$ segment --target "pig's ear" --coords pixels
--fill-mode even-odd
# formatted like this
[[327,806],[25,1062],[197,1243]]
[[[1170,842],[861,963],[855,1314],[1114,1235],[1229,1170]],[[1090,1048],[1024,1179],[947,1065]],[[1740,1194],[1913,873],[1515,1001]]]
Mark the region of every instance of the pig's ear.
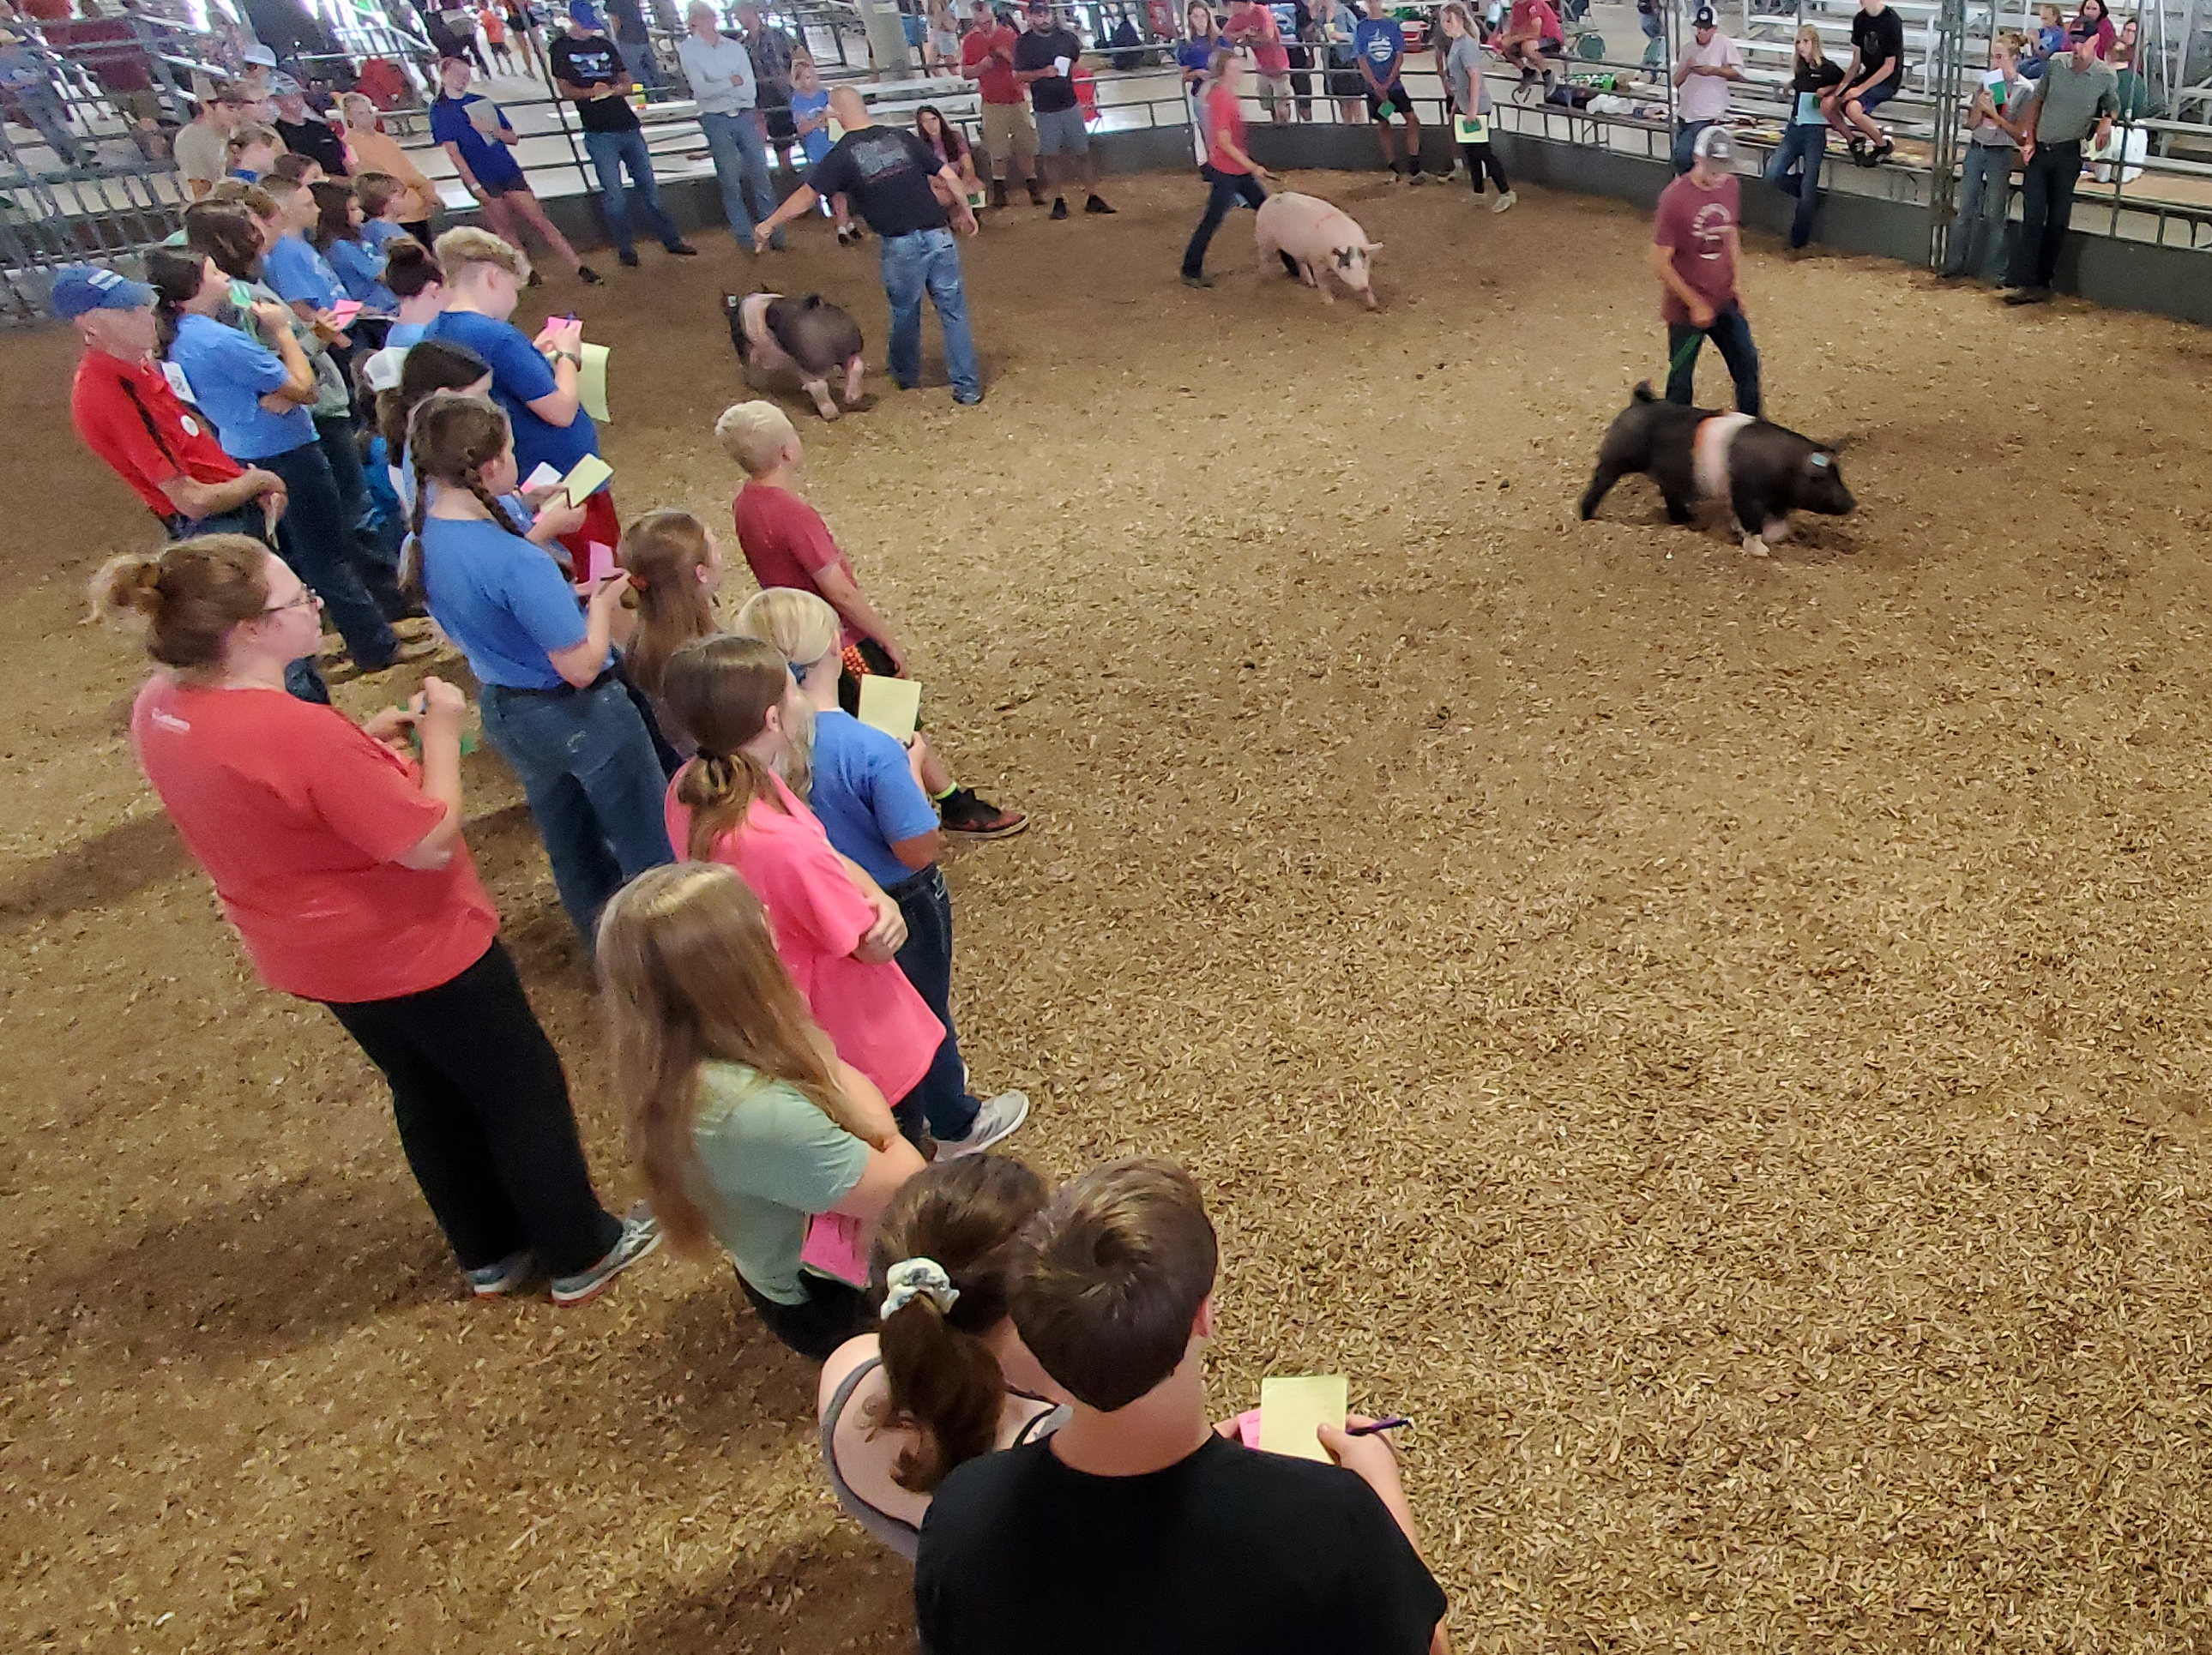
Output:
[[1365,245],[1364,251],[1370,257],[1382,250],[1382,244],[1377,243],[1370,243]]

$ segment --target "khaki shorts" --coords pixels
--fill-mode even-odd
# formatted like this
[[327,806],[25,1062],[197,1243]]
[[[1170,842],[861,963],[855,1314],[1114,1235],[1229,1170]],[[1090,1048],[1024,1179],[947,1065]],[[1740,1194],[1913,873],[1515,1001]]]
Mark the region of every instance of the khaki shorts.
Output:
[[1292,103],[1292,89],[1290,77],[1287,74],[1279,76],[1259,76],[1260,100],[1264,109],[1272,114],[1278,107],[1288,109]]
[[1010,155],[1024,160],[1034,160],[1039,143],[1035,125],[1025,102],[1010,105],[985,102],[981,105],[982,140],[986,151],[994,161],[1003,161]]

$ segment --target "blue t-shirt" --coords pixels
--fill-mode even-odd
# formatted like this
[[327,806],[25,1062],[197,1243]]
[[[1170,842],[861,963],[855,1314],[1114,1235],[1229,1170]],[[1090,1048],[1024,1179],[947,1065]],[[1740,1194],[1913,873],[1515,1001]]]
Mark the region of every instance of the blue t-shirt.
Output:
[[579,408],[568,427],[554,427],[530,409],[526,403],[553,393],[558,387],[551,366],[517,327],[474,312],[447,311],[434,319],[423,336],[464,345],[480,355],[493,372],[492,397],[507,411],[512,422],[516,455],[523,476],[528,476],[540,463],[549,464],[565,476],[585,455],[597,453],[596,430],[590,415]]
[[[794,120],[822,113],[828,109],[829,93],[824,88],[811,93],[793,92],[790,107]],[[806,132],[801,141],[804,152],[810,163],[817,163],[826,156],[834,144],[827,126]]]
[[905,749],[894,737],[838,709],[815,713],[811,762],[812,779],[809,803],[834,848],[857,863],[886,889],[916,873],[899,860],[890,847],[894,842],[934,831],[939,826],[937,813],[913,777]]
[[358,239],[334,239],[324,256],[341,282],[348,296],[361,302],[367,310],[388,315],[397,309],[397,297],[380,281],[386,264],[385,257]]
[[[483,136],[469,120],[467,106],[489,101],[476,94],[466,94],[458,100],[441,94],[430,106],[430,134],[434,142],[455,144],[471,174],[483,185],[505,185],[521,180],[524,173],[508,145]],[[500,127],[511,127],[502,111],[495,104]]]
[[1376,83],[1387,88],[1400,78],[1400,65],[1406,50],[1402,27],[1394,19],[1362,19],[1353,30],[1353,51],[1367,64]]
[[574,647],[587,635],[587,621],[565,574],[546,551],[488,520],[452,520],[429,516],[424,523],[420,555],[428,607],[437,625],[460,647],[480,682],[513,688],[553,689],[565,682],[550,660],[550,652]]
[[282,235],[263,257],[263,276],[270,287],[288,301],[303,302],[318,310],[327,309],[345,294],[340,278],[323,255],[295,232]]
[[410,347],[422,339],[426,336],[428,326],[425,323],[395,323],[386,333],[386,349]]
[[258,398],[285,384],[289,376],[282,358],[245,333],[199,314],[180,314],[168,359],[182,371],[200,409],[215,425],[221,446],[234,459],[250,464],[316,442],[317,434],[309,408],[295,404],[279,415],[262,409]]
[[409,233],[401,225],[383,220],[372,220],[363,224],[360,231],[361,239],[374,253],[386,254],[390,241]]
[[[1203,39],[1186,39],[1177,46],[1176,55],[1178,66],[1185,71],[1195,71],[1202,75],[1208,72],[1213,51],[1225,44],[1218,35]],[[1201,87],[1194,87],[1187,82],[1185,87],[1194,94],[1203,91]]]

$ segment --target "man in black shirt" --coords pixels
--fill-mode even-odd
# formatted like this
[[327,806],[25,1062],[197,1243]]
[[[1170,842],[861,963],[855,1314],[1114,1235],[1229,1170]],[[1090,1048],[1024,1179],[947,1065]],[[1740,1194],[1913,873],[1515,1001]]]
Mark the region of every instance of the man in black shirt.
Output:
[[1214,1327],[1215,1235],[1188,1173],[1164,1161],[1112,1162],[1066,1185],[1016,1244],[1012,1312],[1024,1344],[1072,1402],[1069,1422],[1046,1441],[971,1458],[936,1488],[922,1526],[915,1577],[916,1620],[927,1655],[1445,1655],[1444,1596],[1419,1556],[1393,1454],[1382,1436],[1321,1428],[1317,1440],[1334,1465],[1248,1449],[1208,1427],[1201,1352]]
[[648,221],[669,252],[686,258],[696,254],[659,203],[654,173],[638,117],[628,100],[634,82],[612,40],[601,31],[590,0],[571,0],[565,33],[553,43],[547,55],[557,93],[577,105],[584,140],[599,183],[601,207],[621,264],[635,268],[639,263],[632,236],[623,174],[625,168]]
[[[946,202],[952,203],[952,220],[964,233],[975,233],[978,227],[957,173],[938,158],[912,130],[876,124],[858,90],[842,85],[830,93],[830,111],[844,135],[811,170],[804,184],[753,231],[756,252],[763,252],[783,225],[809,213],[820,198],[842,193],[879,239],[879,266],[892,318],[888,367],[899,388],[913,390],[920,379],[921,300],[925,288],[939,315],[955,402],[965,406],[981,403],[983,389],[967,314],[960,260],[948,222]],[[944,186],[943,199],[932,186],[933,179]]]
[[1030,90],[1037,133],[1037,154],[1042,168],[1056,187],[1051,218],[1062,221],[1069,215],[1063,192],[1069,183],[1080,181],[1086,188],[1085,212],[1111,215],[1115,210],[1097,193],[1097,167],[1071,71],[1084,52],[1079,38],[1056,18],[1052,0],[1028,0],[1029,30],[1016,42],[1013,53],[1013,79]]
[[327,122],[315,116],[307,106],[304,94],[295,87],[275,98],[277,117],[274,124],[288,151],[317,161],[329,179],[344,179],[349,173],[343,144]]
[[[1830,121],[1847,137],[1853,159],[1862,166],[1876,166],[1894,153],[1894,142],[1870,118],[1872,112],[1902,89],[1904,32],[1901,18],[1881,0],[1860,0],[1860,9],[1851,21],[1853,57],[1842,88],[1831,108]],[[1839,107],[1842,120],[1832,112]]]

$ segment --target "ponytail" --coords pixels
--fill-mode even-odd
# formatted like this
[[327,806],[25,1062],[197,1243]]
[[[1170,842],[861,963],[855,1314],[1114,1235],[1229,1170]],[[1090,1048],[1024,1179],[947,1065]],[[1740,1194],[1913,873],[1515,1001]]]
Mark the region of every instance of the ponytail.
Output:
[[754,638],[718,634],[684,643],[670,656],[662,677],[662,699],[679,727],[696,743],[699,755],[677,777],[677,798],[692,812],[687,852],[691,860],[711,860],[714,846],[724,834],[741,827],[754,801],[763,800],[783,806],[768,768],[743,749],[765,729],[768,712],[783,702],[793,684],[787,664],[775,646]]
[[221,665],[232,628],[264,613],[268,602],[267,561],[272,554],[260,542],[242,535],[217,533],[176,543],[155,554],[125,555],[109,560],[89,583],[94,616],[137,616],[148,624],[147,652],[157,662],[185,672],[208,671]]
[[174,343],[182,307],[198,294],[205,280],[207,256],[200,252],[161,246],[149,253],[145,264],[146,280],[155,291],[158,351],[165,357]]

